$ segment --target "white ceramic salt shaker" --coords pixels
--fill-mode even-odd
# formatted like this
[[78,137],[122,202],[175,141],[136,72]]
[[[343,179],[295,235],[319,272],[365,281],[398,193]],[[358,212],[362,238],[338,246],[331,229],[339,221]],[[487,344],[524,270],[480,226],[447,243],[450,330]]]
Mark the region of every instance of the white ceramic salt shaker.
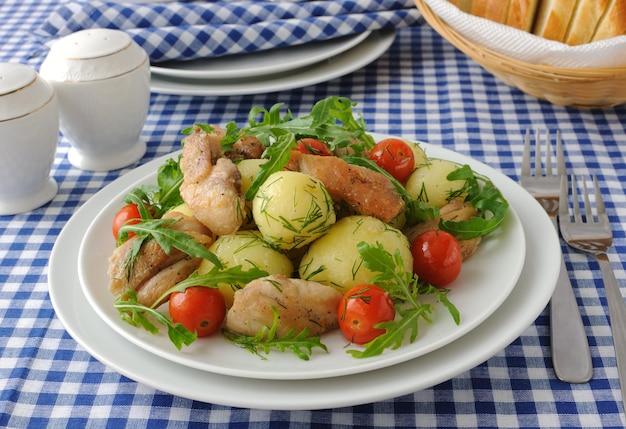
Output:
[[108,171],[122,168],[139,161],[146,152],[146,144],[140,137],[148,112],[150,96],[150,73],[148,55],[129,35],[119,30],[105,29],[92,29],[75,32],[55,42],[40,69],[41,76],[53,84],[58,96],[60,109],[60,129],[71,145],[68,155],[69,161],[80,169],[94,171]]
[[12,215],[32,210],[45,204],[55,197],[58,190],[57,182],[50,175],[59,138],[59,115],[57,98],[53,87],[38,75],[36,71],[27,65],[15,63],[0,63],[0,215]]

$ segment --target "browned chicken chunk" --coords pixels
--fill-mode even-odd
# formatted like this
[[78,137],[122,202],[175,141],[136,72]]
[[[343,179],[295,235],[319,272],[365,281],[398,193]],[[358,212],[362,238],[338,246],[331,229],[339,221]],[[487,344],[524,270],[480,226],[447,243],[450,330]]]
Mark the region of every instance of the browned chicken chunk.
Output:
[[[139,303],[150,306],[168,289],[187,277],[199,266],[202,258],[192,258],[173,247],[169,255],[161,248],[155,240],[148,240],[144,242],[133,264],[129,269],[128,261],[137,237],[132,237],[116,249],[109,259],[108,273],[110,278],[109,289],[114,296],[118,296],[128,290],[136,291]],[[203,225],[194,218],[177,213],[170,213],[168,217],[172,217],[180,219],[170,228],[184,232],[192,237],[201,244],[208,247],[214,240],[214,235]]]
[[230,159],[221,157],[216,159],[214,152],[216,135],[210,135],[197,127],[194,133],[185,138],[182,156],[180,164],[184,177],[180,190],[181,196],[196,218],[217,235],[225,235],[233,233],[238,230],[245,220],[245,200],[240,192],[241,184],[241,176],[239,171]]
[[279,324],[275,334],[279,337],[283,336],[293,329],[300,332],[307,327],[310,336],[318,336],[338,326],[337,317],[338,306],[342,295],[334,288],[315,282],[299,279],[288,278],[281,275],[272,275],[252,281],[242,289],[235,292],[233,305],[227,313],[226,322],[226,329],[233,332],[250,336],[258,334],[264,326],[271,327],[274,319],[273,307],[279,312]]
[[287,168],[307,174],[316,178],[323,183],[334,201],[342,201],[349,205],[356,213],[376,217],[385,222],[391,222],[404,210],[404,201],[387,178],[379,173],[360,166],[352,165],[337,157],[309,155],[293,151]]

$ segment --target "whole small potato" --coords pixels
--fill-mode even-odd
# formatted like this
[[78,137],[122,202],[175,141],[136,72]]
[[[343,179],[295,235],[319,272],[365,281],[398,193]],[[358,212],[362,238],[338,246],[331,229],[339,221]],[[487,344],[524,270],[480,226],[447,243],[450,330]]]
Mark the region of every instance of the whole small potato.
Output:
[[324,234],[331,225],[335,223],[336,217],[333,202],[324,185],[318,180],[303,173],[291,171],[279,171],[269,176],[259,189],[253,200],[253,215],[255,223],[266,241],[283,249],[301,248]]
[[459,168],[459,165],[451,161],[439,159],[430,159],[428,162],[422,165],[413,172],[407,181],[405,188],[411,197],[438,207],[442,207],[448,203],[450,199],[463,199],[466,194],[466,182],[462,180],[449,181],[446,176]]
[[[293,264],[285,254],[269,245],[262,237],[258,231],[239,231],[234,234],[221,236],[208,249],[215,254],[226,268],[231,268],[240,264],[244,270],[254,267],[264,270],[271,274],[282,274],[286,276],[291,276],[294,269]],[[243,288],[245,284],[224,284],[218,285],[228,307],[232,306],[234,291]],[[198,269],[199,274],[205,274],[214,268],[214,264],[207,260],[203,260]]]
[[[243,159],[236,164],[237,167],[241,175],[241,193],[245,195],[245,194],[251,186],[260,170],[261,165],[268,161],[265,159]],[[245,209],[247,222],[240,229],[256,229],[254,222],[252,211],[252,201],[246,201]]]
[[399,249],[406,271],[412,271],[413,260],[408,239],[401,232],[378,219],[373,217],[356,215],[343,218],[335,223],[324,236],[312,243],[300,262],[299,273],[301,278],[318,282],[332,286],[343,293],[353,286],[365,283],[370,283],[374,273],[364,266],[357,247],[358,243],[365,242],[372,245],[379,243],[392,255]]
[[411,149],[414,155],[415,164],[415,168],[418,168],[427,163],[428,159],[426,154],[424,150],[419,143],[407,140],[405,140]]

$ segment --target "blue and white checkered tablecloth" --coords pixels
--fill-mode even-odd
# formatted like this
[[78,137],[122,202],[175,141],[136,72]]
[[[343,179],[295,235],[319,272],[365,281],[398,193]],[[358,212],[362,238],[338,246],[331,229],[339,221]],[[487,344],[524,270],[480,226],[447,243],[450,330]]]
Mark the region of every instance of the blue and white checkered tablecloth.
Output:
[[[173,396],[127,378],[93,358],[67,332],[55,313],[48,292],[48,259],[57,237],[72,214],[99,190],[134,167],[107,173],[85,172],[72,167],[67,158],[69,143],[61,136],[52,174],[59,184],[59,192],[52,202],[29,213],[0,218],[0,426],[13,428],[72,427],[224,427],[378,427],[623,428],[625,423],[606,301],[598,266],[587,256],[562,247],[590,342],[595,375],[591,382],[575,385],[557,381],[550,360],[549,319],[547,309],[510,345],[480,365],[434,387],[371,404],[314,411],[276,411],[226,407]],[[579,175],[598,174],[616,239],[609,255],[622,291],[626,295],[626,269],[623,256],[626,252],[626,105],[593,112],[560,107],[536,100],[498,81],[425,26],[401,29],[389,51],[370,65],[347,76],[310,87],[254,96],[208,97],[153,94],[148,118],[143,133],[149,149],[140,164],[180,148],[180,129],[195,122],[226,123],[233,120],[243,124],[251,107],[284,102],[296,115],[308,111],[315,101],[330,95],[347,96],[356,101],[370,130],[432,142],[471,156],[518,180],[524,131],[529,127],[562,130],[569,170]],[[32,56],[30,33],[48,17],[62,0],[3,0],[0,4],[0,61],[22,62],[37,68],[43,58]]]

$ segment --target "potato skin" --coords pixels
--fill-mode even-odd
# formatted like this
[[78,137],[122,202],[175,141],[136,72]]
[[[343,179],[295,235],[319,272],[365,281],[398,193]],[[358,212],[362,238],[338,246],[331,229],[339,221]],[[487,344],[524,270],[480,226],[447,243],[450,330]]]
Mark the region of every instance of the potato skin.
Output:
[[324,236],[312,243],[300,262],[299,273],[301,278],[318,282],[335,287],[339,291],[344,293],[353,286],[365,283],[370,283],[374,273],[365,267],[357,248],[358,243],[365,242],[372,244],[380,243],[386,251],[393,255],[399,249],[406,270],[412,270],[413,260],[408,239],[398,230],[374,217],[356,215],[343,218],[335,223]]
[[465,195],[464,191],[465,181],[463,180],[448,181],[446,176],[461,167],[459,165],[451,161],[439,159],[430,159],[424,164],[423,164],[413,172],[407,181],[405,188],[411,197],[435,206],[440,208],[447,204],[451,195],[458,194],[456,198],[464,199]]
[[336,219],[333,201],[322,182],[306,174],[292,171],[279,171],[269,176],[259,189],[253,200],[253,215],[255,223],[266,241],[273,245],[286,250],[301,248],[324,234]]
[[[254,267],[264,270],[271,274],[281,274],[289,277],[294,271],[293,264],[285,254],[269,245],[262,237],[258,231],[248,230],[237,232],[231,235],[220,236],[209,248],[227,268],[241,265],[244,270]],[[232,306],[234,291],[243,288],[245,284],[224,284],[218,285],[228,307]],[[214,266],[209,260],[203,260],[198,269],[199,274],[204,274],[211,270]]]

